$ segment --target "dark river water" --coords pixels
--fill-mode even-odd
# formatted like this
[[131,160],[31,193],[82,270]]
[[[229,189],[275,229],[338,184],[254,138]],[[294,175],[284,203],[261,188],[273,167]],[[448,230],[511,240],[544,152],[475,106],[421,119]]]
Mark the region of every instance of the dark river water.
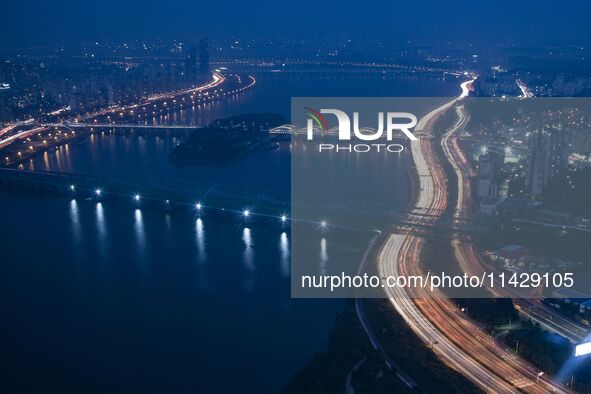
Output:
[[[185,393],[278,392],[315,352],[323,351],[335,317],[343,308],[345,300],[290,299],[290,229],[273,220],[244,220],[231,213],[205,212],[199,216],[189,209],[170,212],[121,200],[90,201],[85,199],[16,192],[0,192],[0,312],[0,373],[4,382],[16,388],[11,392],[110,393]],[[25,165],[26,169],[74,172],[149,181],[159,179],[265,190],[290,190],[290,156],[288,144],[277,150],[257,153],[237,163],[219,167],[176,167],[167,161],[168,152],[182,137],[133,136],[107,132],[40,156]],[[180,124],[203,124],[220,117],[245,112],[277,112],[289,117],[290,96],[449,96],[458,93],[458,80],[349,75],[327,76],[266,74],[258,77],[257,87],[244,95],[194,111],[183,111],[154,120],[159,123]],[[334,240],[337,234],[310,234],[317,239],[318,259],[356,258],[347,246]],[[403,210],[410,190],[400,187],[399,209]]]

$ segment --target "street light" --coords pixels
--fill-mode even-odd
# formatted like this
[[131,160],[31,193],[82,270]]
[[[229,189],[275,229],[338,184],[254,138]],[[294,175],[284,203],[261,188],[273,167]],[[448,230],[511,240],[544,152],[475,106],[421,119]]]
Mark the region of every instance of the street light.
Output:
[[134,200],[137,201],[139,201],[141,197],[139,194],[135,194],[134,196]]
[[74,191],[75,189],[75,185],[71,184],[73,185],[69,185],[71,186],[69,187],[71,191]]
[[202,204],[199,202],[198,201],[195,205],[195,207],[197,210],[201,210],[202,208]]
[[245,210],[244,210],[242,214],[245,218],[249,217],[250,213],[251,212],[247,209]]
[[327,224],[327,222],[323,220],[323,221],[320,222],[321,229],[322,228],[326,228]]
[[95,194],[96,196],[100,196],[102,194],[102,190],[100,188],[96,188],[95,190]]
[[281,219],[281,222],[286,222],[287,220],[287,216],[284,214],[283,214],[280,219]]

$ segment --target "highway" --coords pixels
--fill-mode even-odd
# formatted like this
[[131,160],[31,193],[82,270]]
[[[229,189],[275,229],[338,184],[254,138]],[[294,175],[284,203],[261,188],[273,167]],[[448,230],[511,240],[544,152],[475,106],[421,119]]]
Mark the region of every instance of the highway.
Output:
[[[566,338],[573,343],[578,343],[586,339],[589,334],[589,328],[577,322],[562,315],[557,311],[539,301],[537,293],[525,294],[524,290],[516,291],[509,289],[494,288],[496,289],[487,289],[496,297],[512,298],[520,314],[537,322],[546,329],[554,332]],[[455,221],[468,220],[473,206],[469,179],[474,175],[474,171],[470,165],[458,143],[457,134],[467,122],[468,118],[463,106],[459,106],[455,108],[459,120],[454,127],[444,134],[441,143],[446,158],[451,165],[457,178],[457,199],[453,217]],[[479,251],[474,244],[462,242],[455,238],[452,243],[456,259],[462,271],[472,275],[480,275],[486,271],[490,272],[494,268],[486,266]],[[521,298],[527,296],[533,298]]]
[[173,99],[178,96],[205,93],[210,89],[215,88],[223,84],[226,79],[224,76],[218,73],[213,73],[211,81],[197,87],[184,89],[163,93],[156,94],[149,96],[146,101],[147,102],[123,106],[112,106],[76,118],[76,121],[87,121],[95,118],[99,116],[111,113],[113,114],[122,112],[131,111],[131,113],[141,107],[153,102],[158,101]]
[[8,126],[1,129],[0,130],[0,137],[8,133],[10,133],[19,125],[15,123],[15,124],[8,125]]
[[[138,123],[134,125],[133,122],[147,119],[186,107],[198,105],[240,93],[255,86],[257,80],[251,76],[244,78],[239,75],[231,75],[227,76],[217,73],[213,73],[212,80],[199,86],[153,95],[139,103],[127,105],[111,106],[97,111],[82,115],[78,115],[64,121],[58,119],[54,122],[49,121],[43,124],[32,120],[14,123],[0,130],[0,149],[9,146],[15,142],[41,133],[48,132],[53,128],[64,128],[69,129],[81,127],[85,128],[100,127],[115,127],[119,124],[124,127],[145,128],[186,128],[185,126],[147,125]],[[14,164],[20,160],[20,155],[12,157],[3,157],[6,163]],[[51,117],[49,113],[45,116]]]
[[[385,363],[389,369],[394,371],[399,380],[403,383],[410,389],[418,386],[416,382],[397,364],[391,358],[381,344],[375,334],[367,318],[364,308],[363,299],[356,296],[355,301],[355,307],[358,318],[373,348],[381,354]],[[370,241],[370,242],[362,258],[357,274],[360,275],[366,264],[368,255],[373,248],[379,233]],[[351,372],[348,377],[348,382],[346,386],[349,389]]]
[[562,315],[551,307],[542,303],[537,299],[513,299],[516,308],[520,314],[537,322],[545,329],[556,333],[566,338],[573,344],[577,344],[589,338],[589,327],[583,325]]
[[534,96],[530,89],[528,88],[527,87],[524,82],[518,79],[517,78],[516,82],[521,92],[522,93],[520,97],[523,98],[530,98]]
[[[409,326],[434,352],[441,360],[461,373],[487,392],[501,393],[524,392],[532,393],[569,392],[562,387],[544,379],[537,379],[539,371],[495,343],[494,339],[489,336],[471,321],[448,299],[441,293],[427,294],[427,290],[387,287],[388,296],[395,309],[402,316]],[[411,144],[412,155],[418,174],[419,188],[411,218],[421,224],[433,223],[444,211],[447,205],[447,194],[445,176],[432,150],[431,139],[421,139],[419,143]],[[411,235],[391,234],[380,251],[378,258],[378,268],[381,275],[411,275],[422,274],[419,259],[423,240]],[[468,95],[470,80],[462,84],[462,94],[449,102],[430,112],[422,118],[417,127],[421,131],[430,131],[435,120],[448,109]],[[459,120],[452,128],[455,132],[463,126],[467,118],[461,116]],[[459,219],[461,212],[457,211],[455,216]]]
[[[441,138],[441,144],[446,158],[451,165],[457,178],[457,199],[454,211],[454,220],[468,220],[473,204],[469,179],[473,176],[474,172],[459,145],[457,138],[458,131],[463,129],[468,120],[468,116],[463,106],[457,106],[456,111],[458,122]],[[566,337],[570,339],[574,337],[584,337],[587,330],[577,326],[575,322],[561,316],[546,305],[541,304],[538,299],[515,299],[516,307],[523,314],[537,321],[544,326],[562,334],[566,333]],[[475,245],[471,243],[461,242],[457,239],[453,239],[452,245],[456,259],[463,271],[472,275],[479,275],[486,270],[480,254]],[[507,289],[488,289],[494,296],[513,298],[522,294],[516,294]],[[515,360],[524,364],[520,367],[527,369],[532,368],[519,360]]]
[[0,149],[5,147],[11,144],[17,140],[28,137],[37,133],[42,132],[48,130],[48,127],[40,126],[42,127],[37,127],[30,129],[25,130],[20,132],[16,134],[13,134],[1,140],[0,141]]

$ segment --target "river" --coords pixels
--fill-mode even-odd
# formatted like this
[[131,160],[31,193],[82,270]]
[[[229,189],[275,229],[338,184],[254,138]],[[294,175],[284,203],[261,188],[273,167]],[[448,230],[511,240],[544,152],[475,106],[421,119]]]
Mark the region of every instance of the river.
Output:
[[[0,304],[3,315],[0,325],[1,370],[4,377],[23,391],[104,392],[217,392],[278,392],[315,352],[323,351],[335,317],[343,308],[344,300],[291,299],[289,274],[290,228],[271,220],[244,220],[232,213],[206,212],[199,216],[190,210],[168,212],[119,200],[98,201],[6,191],[0,193],[0,237],[2,244],[0,271]],[[26,169],[76,172],[141,180],[166,179],[266,190],[289,191],[290,157],[288,144],[277,150],[260,152],[239,162],[219,167],[177,167],[167,162],[167,154],[181,137],[123,135],[106,131],[87,138],[86,143],[70,145],[40,156],[25,164]],[[451,96],[457,93],[457,79],[348,74],[327,75],[269,74],[257,75],[257,87],[241,96],[193,111],[181,111],[154,119],[159,124],[203,124],[220,117],[246,112],[277,112],[289,118],[290,96]],[[317,239],[318,257],[326,260],[350,257],[348,246],[334,241],[336,234],[310,234]],[[410,190],[400,187],[399,210],[404,209]]]

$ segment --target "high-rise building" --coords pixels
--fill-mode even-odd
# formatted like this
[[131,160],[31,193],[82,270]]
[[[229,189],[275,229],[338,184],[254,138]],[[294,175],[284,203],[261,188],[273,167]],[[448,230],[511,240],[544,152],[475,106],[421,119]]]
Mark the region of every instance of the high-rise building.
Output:
[[200,40],[199,45],[200,67],[200,73],[201,77],[206,77],[209,73],[209,50],[208,39],[209,38],[205,37]]
[[0,83],[0,123],[7,122],[12,120],[12,113],[9,99],[10,91],[10,85],[4,83]]
[[559,127],[546,130],[544,129],[535,131],[530,135],[529,144],[529,157],[528,164],[527,185],[529,192],[532,197],[538,197],[542,195],[550,182],[557,176],[565,171],[568,165],[568,146],[564,130]]
[[558,127],[550,130],[549,134],[547,151],[548,149],[548,159],[547,168],[549,180],[553,179],[560,174],[567,170],[569,153],[568,144],[565,131],[562,128]]
[[185,65],[185,73],[187,81],[192,82],[196,81],[197,75],[197,61],[196,57],[197,55],[195,46],[191,46],[186,54]]
[[501,155],[490,151],[479,156],[477,193],[479,198],[494,197],[498,196],[498,186],[496,182],[498,177],[498,172],[504,159]]
[[542,149],[537,148],[532,151],[530,151],[529,158],[527,180],[527,186],[532,197],[541,196],[545,188],[546,184],[545,164],[546,162],[546,152]]

